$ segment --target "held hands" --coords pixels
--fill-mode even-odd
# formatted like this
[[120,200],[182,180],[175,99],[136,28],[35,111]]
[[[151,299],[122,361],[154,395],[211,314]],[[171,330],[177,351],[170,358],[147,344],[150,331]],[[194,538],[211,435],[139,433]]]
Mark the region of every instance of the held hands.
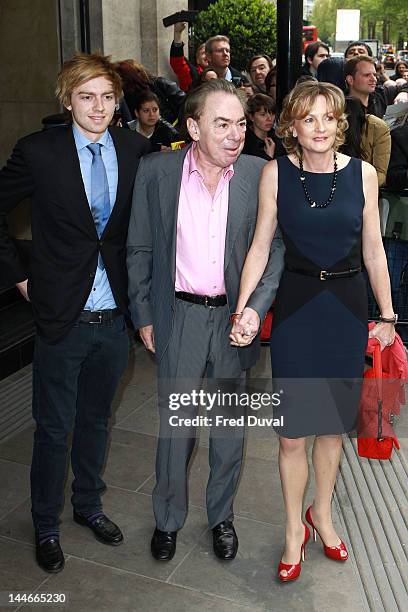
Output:
[[240,315],[233,315],[233,324],[230,336],[232,346],[244,347],[249,345],[257,335],[260,325],[260,318],[257,312],[253,308],[246,307]]
[[373,328],[369,333],[369,338],[375,338],[380,342],[381,348],[381,352],[384,348],[393,344],[395,337],[395,327],[393,323],[387,323],[381,322],[377,324]]
[[139,333],[144,345],[146,349],[153,353],[155,353],[155,347],[154,334],[153,325],[149,325],[139,328]]

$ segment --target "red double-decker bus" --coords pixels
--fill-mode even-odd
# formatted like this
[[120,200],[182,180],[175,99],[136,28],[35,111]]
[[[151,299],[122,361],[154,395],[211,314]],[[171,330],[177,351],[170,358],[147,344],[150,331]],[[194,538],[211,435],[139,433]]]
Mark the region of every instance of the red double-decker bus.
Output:
[[303,26],[303,52],[304,52],[308,45],[318,40],[318,34],[317,27],[312,25],[305,25],[307,26]]

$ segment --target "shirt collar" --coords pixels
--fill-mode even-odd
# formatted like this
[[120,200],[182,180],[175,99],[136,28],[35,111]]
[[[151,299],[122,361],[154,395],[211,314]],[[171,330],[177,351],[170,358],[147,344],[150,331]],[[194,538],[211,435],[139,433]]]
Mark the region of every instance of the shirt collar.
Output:
[[232,82],[232,74],[230,68],[228,67],[224,77],[225,80]]
[[[197,145],[194,141],[187,154],[188,166],[188,174],[190,178],[193,173],[197,173],[197,175],[203,180],[203,176],[197,166],[194,154]],[[223,168],[223,179],[231,179],[234,174],[234,169],[232,163],[227,167]]]
[[[90,140],[73,124],[72,126],[74,138],[77,150],[78,151],[86,148],[89,144],[93,144],[91,140]],[[107,148],[111,147],[112,139],[107,129],[101,136],[101,138],[96,142]]]

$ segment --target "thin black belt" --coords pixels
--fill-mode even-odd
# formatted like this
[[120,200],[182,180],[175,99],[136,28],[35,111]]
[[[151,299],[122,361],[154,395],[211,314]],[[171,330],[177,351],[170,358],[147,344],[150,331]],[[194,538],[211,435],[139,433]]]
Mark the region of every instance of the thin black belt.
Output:
[[227,304],[227,298],[225,294],[221,295],[211,296],[198,295],[190,293],[184,292],[175,292],[176,298],[188,302],[213,308],[216,307],[223,306]]
[[322,281],[343,278],[351,277],[361,272],[361,267],[345,270],[344,271],[330,272],[325,270],[315,271],[302,269],[290,266],[285,266],[285,269],[291,272],[317,278]]
[[91,311],[85,310],[81,312],[79,319],[80,322],[95,324],[112,323],[113,319],[121,315],[121,312],[119,308],[113,309],[108,309],[97,311]]

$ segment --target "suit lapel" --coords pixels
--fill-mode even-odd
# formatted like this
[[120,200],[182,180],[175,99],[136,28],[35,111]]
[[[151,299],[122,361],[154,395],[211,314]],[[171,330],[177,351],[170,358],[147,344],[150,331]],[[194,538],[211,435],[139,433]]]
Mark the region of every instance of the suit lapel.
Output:
[[108,130],[111,136],[114,144],[117,159],[118,179],[117,189],[115,202],[108,221],[104,230],[103,235],[104,236],[108,233],[111,226],[115,223],[115,219],[120,213],[123,206],[126,201],[127,189],[131,180],[131,167],[132,161],[126,153],[127,153],[119,137],[117,132],[113,130]]
[[224,265],[224,270],[227,269],[231,256],[234,244],[246,215],[248,205],[249,183],[241,176],[239,158],[234,165],[234,175],[230,181],[226,238],[225,246]]
[[169,167],[166,174],[162,178],[159,183],[159,198],[161,215],[164,229],[172,276],[174,279],[176,259],[177,221],[179,201],[183,170],[184,159],[190,147],[189,147],[171,154],[172,158],[169,159]]
[[94,222],[86,194],[83,182],[78,155],[71,126],[63,133],[64,137],[60,140],[56,141],[56,147],[55,151],[56,159],[62,159],[60,181],[63,197],[69,204],[70,208],[75,210],[75,216],[79,224],[83,227],[90,233],[97,236]]

